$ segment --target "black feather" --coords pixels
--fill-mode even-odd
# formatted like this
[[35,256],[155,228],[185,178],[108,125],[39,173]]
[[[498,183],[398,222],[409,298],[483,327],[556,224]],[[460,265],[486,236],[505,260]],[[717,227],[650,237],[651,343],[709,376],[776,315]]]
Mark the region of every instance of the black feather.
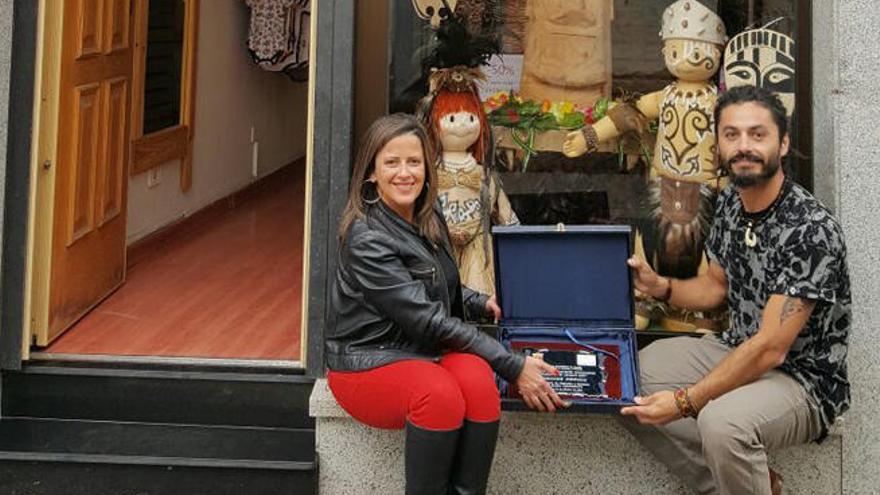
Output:
[[443,20],[435,32],[422,66],[424,74],[428,74],[431,69],[451,68],[456,66],[477,67],[484,64],[494,55],[501,52],[501,41],[495,29],[490,26],[478,32],[471,32],[463,22],[456,17],[452,16]]

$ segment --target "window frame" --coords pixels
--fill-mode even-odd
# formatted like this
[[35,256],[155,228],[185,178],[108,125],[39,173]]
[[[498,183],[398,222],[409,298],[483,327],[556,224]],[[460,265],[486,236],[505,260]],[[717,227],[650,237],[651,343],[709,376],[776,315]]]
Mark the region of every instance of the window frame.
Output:
[[132,81],[130,175],[137,175],[175,159],[181,160],[180,179],[180,190],[186,192],[192,186],[192,156],[195,114],[195,88],[197,62],[196,57],[197,50],[199,6],[200,0],[182,0],[185,4],[184,32],[181,79],[180,119],[178,124],[145,135],[143,131],[145,78],[149,9],[149,0],[135,0],[134,17],[134,57]]

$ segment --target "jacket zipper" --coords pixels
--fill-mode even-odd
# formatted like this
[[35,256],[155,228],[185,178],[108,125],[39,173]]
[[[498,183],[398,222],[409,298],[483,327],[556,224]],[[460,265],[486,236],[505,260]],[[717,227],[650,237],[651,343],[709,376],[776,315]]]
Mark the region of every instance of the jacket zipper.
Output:
[[[440,275],[441,279],[441,286],[440,291],[442,299],[445,303],[445,307],[448,315],[452,313],[451,307],[452,303],[449,297],[448,292],[448,286],[446,278],[445,273],[441,271]],[[440,263],[438,258],[437,251],[434,251],[433,256],[435,263]],[[436,265],[434,269],[436,272]]]
[[436,280],[436,267],[432,267],[429,269],[419,270],[414,268],[411,272],[419,276],[423,276],[430,275],[433,284]]

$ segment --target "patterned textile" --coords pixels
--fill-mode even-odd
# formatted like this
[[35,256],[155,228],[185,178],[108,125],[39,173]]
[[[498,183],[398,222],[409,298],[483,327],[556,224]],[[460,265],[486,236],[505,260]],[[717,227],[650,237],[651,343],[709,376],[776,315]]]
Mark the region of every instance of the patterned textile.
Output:
[[[832,214],[808,192],[787,179],[779,198],[768,210],[754,214],[744,212],[739,196],[731,185],[720,194],[716,207],[715,218],[706,246],[708,256],[724,268],[728,284],[727,300],[730,311],[730,328],[718,338],[730,347],[737,346],[755,334],[759,328],[763,309],[770,295],[777,294],[814,301],[816,305],[804,328],[792,345],[785,361],[779,368],[800,382],[819,405],[824,437],[836,417],[848,409],[850,400],[850,388],[847,375],[846,359],[851,319],[851,299],[845,246],[841,227]],[[744,241],[744,234],[750,221],[759,241],[755,247],[748,247]]]
[[439,186],[438,199],[447,222],[455,258],[459,268],[462,285],[478,292],[493,295],[495,291],[491,236],[483,232],[483,223],[484,208],[490,209],[490,220],[492,225],[517,225],[519,221],[500,185],[494,178],[490,178],[487,205],[481,199],[485,170],[471,155],[464,164],[453,167],[448,164],[437,168]]
[[658,137],[655,150],[654,166],[659,174],[675,180],[688,180],[706,183],[717,179],[715,156],[714,110],[718,95],[717,87],[711,83],[706,83],[703,88],[695,91],[682,89],[679,85],[684,83],[674,83],[664,87],[660,110]]
[[251,8],[251,15],[249,31],[248,48],[255,63],[267,71],[282,72],[297,81],[305,81],[308,77],[309,38],[310,34],[310,0],[246,0],[246,4]]

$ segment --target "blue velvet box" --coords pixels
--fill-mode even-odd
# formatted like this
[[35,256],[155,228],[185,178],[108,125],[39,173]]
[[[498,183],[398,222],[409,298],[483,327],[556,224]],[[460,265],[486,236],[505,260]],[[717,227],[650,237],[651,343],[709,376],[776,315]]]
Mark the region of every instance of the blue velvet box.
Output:
[[[499,339],[510,349],[527,353],[539,350],[544,355],[576,359],[578,365],[602,363],[602,372],[597,374],[612,380],[616,368],[617,383],[607,383],[612,393],[602,394],[584,393],[566,398],[574,405],[568,411],[614,413],[622,406],[631,404],[639,391],[638,357],[634,324],[634,308],[632,278],[626,261],[631,251],[631,228],[626,226],[514,226],[493,228],[496,292],[503,314],[498,330]],[[506,410],[526,407],[520,399],[508,397],[516,387],[500,381]]]

